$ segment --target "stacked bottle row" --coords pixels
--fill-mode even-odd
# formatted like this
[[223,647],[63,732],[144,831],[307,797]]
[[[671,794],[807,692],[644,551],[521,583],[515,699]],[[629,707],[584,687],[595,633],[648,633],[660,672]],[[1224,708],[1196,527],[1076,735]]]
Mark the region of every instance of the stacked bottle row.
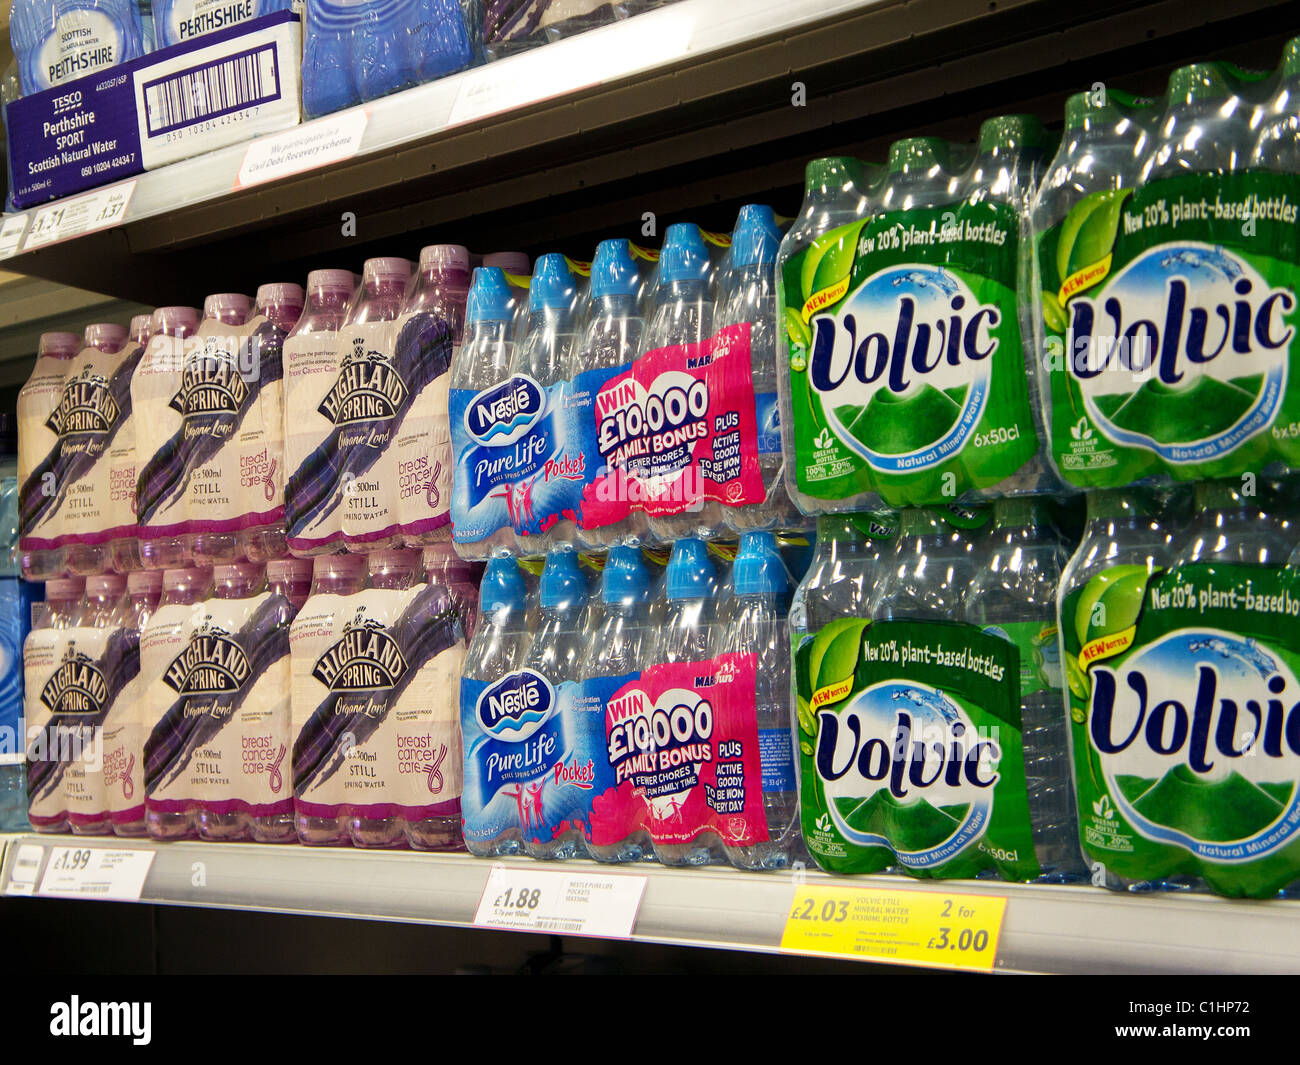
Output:
[[730,862],[743,870],[784,868],[800,857],[790,712],[786,619],[791,580],[772,532],[747,532],[737,547],[688,538],[676,541],[660,575],[663,554],[628,544],[614,546],[602,560],[560,546],[547,555],[531,610],[519,564],[505,556],[489,561],[482,587],[482,623],[469,648],[460,691],[465,773],[464,816],[466,845],[475,856],[525,853],[540,859],[586,857],[606,862],[658,861],[672,866]]
[[1174,490],[1110,489],[1089,494],[1083,536],[1071,559],[1046,499],[999,499],[990,508],[954,508],[822,517],[814,562],[795,596],[790,616],[803,826],[808,851],[823,869],[840,872],[901,871],[927,877],[999,876],[1011,880],[1065,880],[1091,873],[1093,883],[1128,890],[1189,889],[1261,898],[1296,889],[1300,874],[1300,698],[1295,695],[1300,657],[1284,643],[1300,614],[1300,494],[1295,481],[1260,482],[1258,494],[1243,493],[1241,482],[1216,480]]
[[393,549],[362,556],[229,564],[51,580],[44,611],[25,643],[29,817],[37,831],[150,836],[157,839],[241,840],[445,848],[458,846],[460,828],[458,740],[454,691],[464,654],[464,623],[474,623],[476,592],[462,563],[437,546],[423,553]]
[[[476,272],[468,300],[466,341],[452,368],[451,428],[455,458],[451,515],[455,542],[462,556],[483,559],[498,551],[537,556],[564,542],[594,550],[635,539],[668,543],[682,536],[708,537],[787,526],[795,516],[781,485],[780,431],[776,405],[773,269],[780,233],[772,208],[752,204],[741,209],[733,234],[719,237],[686,222],[668,227],[658,256],[620,240],[603,241],[589,267],[556,254],[542,255],[528,284],[525,323],[518,329],[519,295],[505,272],[485,267]],[[639,264],[658,261],[653,271]]]

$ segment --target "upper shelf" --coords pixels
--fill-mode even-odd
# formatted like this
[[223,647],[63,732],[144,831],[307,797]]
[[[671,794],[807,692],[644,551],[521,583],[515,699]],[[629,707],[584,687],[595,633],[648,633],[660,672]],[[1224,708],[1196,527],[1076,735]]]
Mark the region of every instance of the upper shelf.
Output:
[[[493,864],[528,869],[546,868],[615,875],[647,875],[648,882],[633,930],[633,941],[778,952],[795,888],[792,874],[749,874],[726,868],[670,869],[656,866],[616,869],[587,862],[559,865],[516,859],[490,862],[466,856],[229,844],[179,843],[14,835],[0,858],[0,900],[13,879],[38,884],[53,845],[155,851],[140,899],[145,902],[318,915],[356,917],[470,927]],[[1209,973],[1300,972],[1300,901],[1247,902],[1188,895],[1121,896],[1088,886],[1027,886],[985,882],[937,882],[885,876],[834,878],[811,870],[804,875],[808,883],[1005,896],[1008,900],[995,965],[997,972],[1108,973]],[[15,878],[19,846],[29,866]],[[33,863],[32,845],[40,848],[39,869]]]
[[[921,129],[969,139],[979,119],[1002,110],[1034,110],[1058,122],[1064,93],[1114,77],[1135,88],[1158,87],[1171,64],[1210,53],[1273,65],[1292,20],[1278,16],[1278,0],[1220,0],[1211,9],[1175,0],[1068,5],[1042,0],[684,0],[673,5],[321,119],[301,129],[363,128],[352,156],[275,182],[240,187],[249,144],[214,152],[138,176],[125,216],[112,228],[16,255],[4,268],[150,304],[200,299],[205,292],[300,276],[324,259],[351,267],[375,252],[415,255],[424,236],[473,246],[590,252],[595,238],[619,232],[652,240],[682,211],[715,228],[730,228],[737,203],[777,193],[786,212],[796,209],[804,160],[833,150],[880,156],[891,138]],[[647,211],[657,216],[656,233],[642,232]]]

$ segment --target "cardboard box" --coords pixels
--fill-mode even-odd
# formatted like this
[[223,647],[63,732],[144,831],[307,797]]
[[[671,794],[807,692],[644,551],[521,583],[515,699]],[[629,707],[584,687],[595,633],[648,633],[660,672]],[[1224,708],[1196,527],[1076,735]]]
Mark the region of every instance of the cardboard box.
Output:
[[11,102],[5,107],[13,201],[19,209],[109,183],[201,153],[294,126],[300,121],[301,22],[295,13],[278,12],[140,58]]

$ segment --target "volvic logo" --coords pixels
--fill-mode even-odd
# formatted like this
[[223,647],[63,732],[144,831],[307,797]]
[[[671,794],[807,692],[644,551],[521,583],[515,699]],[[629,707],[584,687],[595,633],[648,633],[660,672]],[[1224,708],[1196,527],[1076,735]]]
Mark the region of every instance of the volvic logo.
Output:
[[[843,838],[860,845],[889,847],[908,867],[925,868],[945,863],[984,834],[991,814],[1002,751],[995,739],[980,736],[963,710],[942,692],[904,681],[887,681],[864,690],[843,711],[821,710],[813,762],[824,789],[831,817]],[[900,849],[900,838],[924,841],[913,849]]]
[[200,627],[192,634],[185,649],[173,659],[163,677],[164,683],[180,695],[202,694],[213,695],[238,691],[249,677],[251,668],[244,651],[228,632],[213,624],[210,618],[206,618]]
[[249,387],[240,372],[235,354],[217,349],[214,338],[206,338],[203,349],[187,355],[183,364],[181,385],[168,405],[186,418],[208,414],[239,413],[249,396]]
[[1003,321],[1003,310],[995,304],[981,304],[962,279],[940,267],[911,264],[888,268],[869,277],[833,315],[815,316],[808,370],[810,386],[822,397],[824,413],[839,439],[874,467],[890,472],[920,471],[945,461],[965,447],[983,415],[987,403],[994,356],[1000,344],[995,332]]
[[545,405],[545,391],[530,376],[518,374],[499,384],[476,394],[470,402],[464,416],[466,428],[472,438],[482,444],[503,445],[511,443],[523,436],[541,418]]
[[363,605],[345,628],[342,637],[322,654],[313,669],[312,675],[332,692],[352,692],[392,688],[406,672],[407,663],[397,642],[377,619],[366,617]]
[[107,379],[87,365],[80,374],[69,379],[64,388],[59,402],[45,423],[46,427],[60,437],[72,434],[87,433],[103,434],[110,430],[119,417],[120,409],[110,391]]
[[357,422],[391,420],[401,411],[408,394],[408,387],[386,354],[375,350],[366,350],[363,339],[356,338],[352,352],[344,358],[336,381],[318,406],[317,411],[336,425],[345,425]]
[[555,697],[554,689],[545,677],[531,670],[523,670],[509,674],[480,693],[476,706],[476,713],[479,724],[486,733],[495,737],[517,742],[525,740],[533,734],[550,713]]
[[1088,417],[1114,442],[1153,451],[1171,463],[1205,461],[1230,452],[1270,426],[1284,398],[1297,297],[1289,289],[1273,288],[1249,263],[1219,246],[1192,243],[1159,245],[1127,265],[1098,295],[1070,301],[1065,368],[1080,388]]
[[39,701],[54,714],[100,714],[107,704],[109,691],[105,677],[89,656],[77,650],[74,642],[70,642],[58,667],[42,687]]
[[1291,843],[1300,828],[1300,695],[1292,670],[1266,647],[1230,632],[1184,628],[1143,647],[1120,665],[1094,665],[1087,734],[1103,770],[1111,800],[1123,818],[1146,838],[1183,847],[1214,862],[1253,861]]

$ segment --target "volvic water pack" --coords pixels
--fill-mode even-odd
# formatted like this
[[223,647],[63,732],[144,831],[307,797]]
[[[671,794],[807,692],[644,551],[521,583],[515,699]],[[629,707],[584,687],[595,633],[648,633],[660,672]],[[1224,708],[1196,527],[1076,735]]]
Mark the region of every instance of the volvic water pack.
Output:
[[143,55],[145,50],[143,25],[137,0],[15,0],[10,17],[10,35],[23,94],[28,95],[130,60]]
[[[1043,469],[1033,462],[1040,448],[1027,381],[1027,352],[1018,317],[1019,248],[1023,217],[1040,165],[1044,136],[1036,119],[1006,115],[983,124],[975,159],[934,138],[911,138],[891,146],[888,174],[869,192],[849,183],[835,198],[834,210],[849,221],[818,235],[833,207],[812,214],[809,231],[796,223],[778,256],[778,304],[788,345],[781,365],[786,390],[783,423],[789,481],[801,508],[812,513],[877,505],[922,504],[1042,489]],[[814,209],[823,204],[848,162],[826,159],[809,165],[809,198]]]
[[1043,333],[1043,395],[1053,460],[1065,480],[1082,487],[1113,487],[1152,477],[1188,480],[1294,467],[1300,459],[1300,392],[1294,384],[1297,316],[1296,251],[1295,90],[1300,51],[1293,40],[1276,77],[1263,79],[1222,64],[1195,64],[1173,72],[1164,101],[1134,110],[1101,89],[1069,99],[1066,137],[1033,209],[1037,274],[1035,302]]
[[189,42],[210,33],[236,25],[273,12],[291,10],[291,0],[153,0],[153,22],[156,47],[160,48]]
[[1296,674],[1300,666],[1300,595],[1295,552],[1300,537],[1275,486],[1260,483],[1258,494],[1247,495],[1240,481],[1209,481],[1196,485],[1190,523],[1145,492],[1113,489],[1090,494],[1088,530],[1061,583],[1060,620],[1069,690],[1069,723],[1082,844],[1096,883],[1119,889],[1200,888],[1231,896],[1269,898],[1300,878],[1300,712]]
[[[993,514],[947,512],[961,527],[924,508],[904,509],[894,547],[873,570],[872,588],[862,590],[845,612],[812,629],[809,617],[830,617],[824,566],[812,568],[792,623],[803,828],[807,848],[820,867],[837,872],[873,872],[892,867],[918,877],[994,876],[1020,881],[1068,877],[1079,870],[1070,810],[1059,803],[1068,786],[1059,733],[1060,706],[1051,592],[1059,572],[1060,548],[1055,532],[1025,505],[1006,500]],[[831,529],[837,554],[853,532]]]
[[305,843],[349,843],[371,847],[411,846],[422,849],[443,849],[459,845],[462,779],[456,692],[465,654],[463,633],[446,588],[428,581],[417,552],[383,549],[367,556],[321,557],[316,560],[313,593],[295,619],[290,634],[294,739],[292,758],[295,806],[299,840]]

